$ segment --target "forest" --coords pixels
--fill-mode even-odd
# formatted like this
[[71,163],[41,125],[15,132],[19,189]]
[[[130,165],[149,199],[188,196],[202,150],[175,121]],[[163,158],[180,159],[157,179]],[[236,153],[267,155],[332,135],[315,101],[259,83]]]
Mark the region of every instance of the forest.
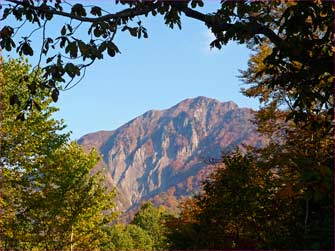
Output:
[[[204,14],[201,10],[207,2],[201,0],[169,1],[115,1],[121,11],[112,13],[99,7],[99,1],[90,6],[78,1],[60,1],[6,0],[1,3],[3,25],[0,29],[0,44],[2,51],[19,53],[19,59],[1,57],[0,86],[0,194],[0,250],[198,250],[203,249],[334,250],[334,76],[334,1],[228,1],[222,0],[214,13]],[[248,87],[241,90],[245,96],[258,98],[261,108],[255,114],[254,122],[260,133],[270,140],[263,148],[248,147],[245,152],[238,149],[227,153],[211,164],[215,167],[213,173],[203,181],[201,193],[179,202],[179,212],[171,212],[163,207],[156,207],[151,202],[144,203],[128,223],[119,221],[120,213],[116,209],[114,201],[118,188],[110,189],[104,180],[104,170],[94,169],[100,158],[96,151],[86,152],[64,132],[65,122],[54,118],[60,90],[70,88],[85,75],[85,69],[105,57],[116,57],[120,52],[114,38],[121,32],[140,39],[148,39],[149,32],[138,19],[150,16],[163,16],[166,25],[173,29],[182,28],[182,18],[189,18],[204,23],[215,37],[210,46],[220,49],[231,41],[246,45],[253,51],[246,70],[240,72],[240,77]],[[60,32],[46,36],[47,25],[57,18],[61,20]],[[15,36],[26,22],[42,32],[42,36],[37,36],[34,31],[27,31],[27,36]],[[37,66],[31,66],[28,59],[35,54],[39,58]],[[38,49],[32,46],[32,41],[40,43]],[[82,27],[86,35],[76,32]]]

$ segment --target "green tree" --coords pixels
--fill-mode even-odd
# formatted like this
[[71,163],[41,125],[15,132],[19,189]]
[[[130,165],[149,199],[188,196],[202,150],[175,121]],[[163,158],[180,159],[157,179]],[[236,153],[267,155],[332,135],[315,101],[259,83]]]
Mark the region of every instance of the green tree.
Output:
[[134,246],[133,244],[133,249],[140,250],[157,250],[154,245],[154,241],[150,235],[151,234],[138,226],[133,224],[128,224],[126,228],[127,231],[132,238],[133,240]]
[[[10,247],[20,245],[18,239],[22,240],[26,239],[25,235],[29,232],[24,230],[25,226],[16,224],[21,216],[17,213],[24,211],[21,207],[24,199],[23,192],[28,183],[29,174],[35,172],[34,165],[51,153],[52,149],[58,148],[69,137],[66,135],[59,135],[55,132],[61,131],[64,127],[61,122],[51,119],[51,115],[56,109],[48,106],[51,101],[48,97],[47,92],[39,90],[36,94],[36,100],[34,104],[42,111],[40,113],[37,109],[28,114],[20,113],[25,109],[24,105],[17,100],[19,96],[27,97],[29,95],[27,85],[17,85],[21,80],[32,84],[33,74],[29,75],[29,67],[27,63],[19,60],[1,63],[1,90],[0,88],[2,108],[0,112],[1,116],[1,125],[0,129],[1,137],[0,145],[1,153],[1,160],[2,208],[3,210],[1,220],[2,237],[3,245],[11,245]],[[26,116],[26,120],[22,121],[22,116]],[[21,230],[20,234],[16,232]],[[15,241],[13,238],[19,238]],[[10,105],[15,103],[15,106]]]
[[124,224],[117,224],[108,230],[108,240],[106,243],[105,249],[114,250],[154,250],[154,243],[151,237],[148,232],[144,230],[140,227],[136,225],[132,224],[122,225]]
[[18,60],[11,60],[2,64],[1,87],[1,95],[4,101],[1,113],[2,120],[1,125],[1,194],[1,248],[8,249],[79,249],[98,248],[104,237],[103,227],[110,223],[114,215],[112,211],[113,207],[112,200],[114,196],[114,191],[106,192],[101,172],[93,174],[92,170],[99,158],[96,152],[87,154],[75,143],[69,143],[68,134],[59,134],[64,125],[50,117],[56,109],[49,106],[51,99],[47,94],[47,90],[37,90],[36,97],[40,97],[33,102],[39,109],[26,114],[18,113],[26,116],[26,120],[17,120],[17,113],[25,107],[15,100],[15,106],[10,106],[12,94],[15,90],[18,96],[29,95],[27,85],[16,86],[22,77],[31,85],[39,79],[37,71],[29,75],[29,66],[25,62]]
[[133,240],[128,231],[126,231],[126,226],[121,224],[116,224],[110,229],[108,229],[108,240],[106,243],[106,248],[112,250],[131,250],[135,247],[132,246],[134,245]]
[[152,239],[154,244],[153,247],[154,250],[162,250],[167,248],[168,246],[166,221],[168,219],[169,215],[164,207],[155,208],[151,202],[147,202],[142,205],[139,211],[135,215],[132,224],[136,225],[146,231]]

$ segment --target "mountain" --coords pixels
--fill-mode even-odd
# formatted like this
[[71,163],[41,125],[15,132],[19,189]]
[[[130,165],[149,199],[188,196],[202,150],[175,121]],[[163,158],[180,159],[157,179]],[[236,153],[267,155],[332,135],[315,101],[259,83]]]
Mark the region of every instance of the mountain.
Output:
[[145,113],[113,131],[101,131],[85,135],[78,141],[87,151],[95,147],[103,156],[98,167],[107,166],[107,179],[110,184],[116,187],[119,193],[117,205],[120,210],[126,211],[136,207],[142,200],[151,200],[156,204],[163,204],[170,208],[176,208],[178,199],[189,196],[199,191],[200,181],[210,173],[212,167],[203,160],[210,158],[219,158],[223,151],[228,151],[244,144],[256,146],[262,145],[264,140],[256,132],[255,127],[251,121],[253,117],[253,110],[246,108],[240,108],[233,102],[221,102],[217,100],[204,97],[199,97],[192,99],[187,99],[166,110],[152,110]]

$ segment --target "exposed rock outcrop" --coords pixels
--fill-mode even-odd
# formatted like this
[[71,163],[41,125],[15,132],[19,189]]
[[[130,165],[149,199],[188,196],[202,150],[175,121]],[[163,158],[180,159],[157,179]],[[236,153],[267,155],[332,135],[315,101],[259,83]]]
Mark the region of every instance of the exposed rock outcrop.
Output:
[[169,207],[173,208],[177,205],[176,200],[183,196],[189,196],[199,190],[201,180],[210,172],[210,168],[202,161],[207,158],[219,158],[222,151],[228,151],[242,144],[258,146],[263,144],[263,140],[256,132],[255,127],[252,123],[253,113],[251,109],[240,108],[233,102],[223,102],[204,97],[198,97],[193,99],[187,99],[166,110],[159,111],[151,110],[113,131],[101,131],[83,136],[79,141],[87,150],[94,147],[103,155],[100,166],[105,165],[108,173],[107,177],[110,183],[117,187],[119,192],[118,207],[122,210],[128,210],[136,206],[143,200],[151,199],[157,204],[163,204]]

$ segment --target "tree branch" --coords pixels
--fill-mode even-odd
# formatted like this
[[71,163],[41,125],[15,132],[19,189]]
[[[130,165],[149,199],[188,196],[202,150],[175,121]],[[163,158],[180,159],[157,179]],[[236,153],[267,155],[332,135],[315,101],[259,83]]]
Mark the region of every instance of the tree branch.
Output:
[[[39,6],[29,5],[29,8],[42,13],[47,13],[55,15],[67,17],[76,20],[83,22],[90,22],[90,23],[106,21],[111,19],[124,18],[128,18],[146,14],[155,9],[161,5],[162,1],[158,1],[155,3],[153,3],[149,6],[141,8],[137,7],[132,8],[128,8],[113,14],[109,14],[99,17],[89,17],[79,16],[66,12],[57,10],[53,8],[44,6]],[[234,24],[223,22],[220,18],[215,16],[216,15],[205,14],[187,7],[186,3],[175,1],[174,3],[173,1],[169,3],[184,13],[188,17],[199,20],[203,22],[210,27],[214,28],[218,30],[225,31],[235,26]],[[283,41],[274,31],[267,27],[259,23],[255,20],[251,20],[250,22],[245,24],[251,26],[253,35],[261,34],[269,38],[271,42],[280,47],[283,45]],[[27,3],[21,0],[6,0],[7,2],[14,3],[21,6],[26,7]]]
[[[213,15],[205,14],[202,13],[198,11],[192,9],[186,6],[178,5],[176,5],[186,16],[195,19],[199,20],[203,22],[207,25],[211,27],[214,27],[219,30],[224,31],[225,31],[235,26],[233,25],[235,24],[226,23],[221,21],[221,19]],[[281,47],[283,45],[283,41],[274,31],[267,27],[256,22],[256,19],[245,24],[251,26],[253,35],[261,34],[266,36],[273,43],[277,46]]]
[[202,21],[209,26],[215,27],[218,28],[223,31],[228,29],[232,27],[233,24],[230,24],[222,22],[216,17],[212,15],[206,14],[204,14],[200,12],[187,7],[184,7],[180,9],[187,17],[189,17]]
[[[111,19],[122,18],[127,18],[146,14],[160,6],[161,2],[156,2],[146,8],[137,8],[139,7],[132,8],[128,8],[119,12],[117,12],[113,14],[109,14],[99,17],[90,17],[78,16],[67,12],[55,10],[54,8],[47,8],[39,6],[29,5],[28,9],[29,8],[43,13],[47,13],[55,15],[67,17],[76,20],[84,22],[90,22],[90,23],[106,21]],[[8,2],[23,6],[23,7],[27,7],[26,2],[17,0],[5,0]]]

